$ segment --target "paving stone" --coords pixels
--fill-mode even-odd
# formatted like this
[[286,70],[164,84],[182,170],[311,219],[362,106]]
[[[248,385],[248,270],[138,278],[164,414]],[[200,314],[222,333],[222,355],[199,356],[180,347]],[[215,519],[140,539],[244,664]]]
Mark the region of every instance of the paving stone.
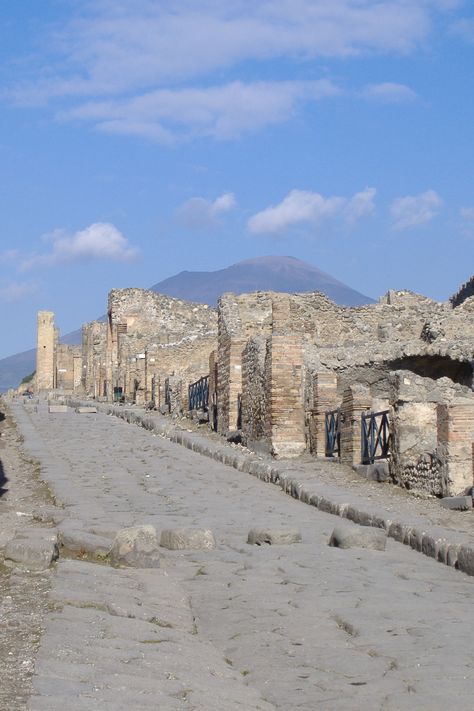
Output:
[[250,544],[261,545],[285,545],[297,543],[302,540],[301,532],[295,529],[290,530],[280,529],[265,529],[252,528],[248,534],[247,542]]
[[28,537],[15,537],[6,544],[4,553],[5,563],[6,567],[18,567],[24,570],[33,571],[38,571],[45,570],[50,566],[53,561],[57,560],[59,554],[57,542],[36,536],[33,535]]
[[339,525],[334,528],[329,541],[330,546],[346,549],[355,547],[360,548],[365,548],[375,550],[385,550],[387,536],[385,531],[378,529],[362,526],[347,526]]
[[160,566],[160,556],[156,530],[152,525],[144,525],[127,528],[118,532],[113,543],[111,554],[111,559],[114,564],[139,568],[155,568]]
[[181,528],[179,529],[165,529],[161,532],[160,541],[160,546],[172,550],[193,549],[200,550],[213,549],[216,545],[215,539],[212,531],[207,529]]

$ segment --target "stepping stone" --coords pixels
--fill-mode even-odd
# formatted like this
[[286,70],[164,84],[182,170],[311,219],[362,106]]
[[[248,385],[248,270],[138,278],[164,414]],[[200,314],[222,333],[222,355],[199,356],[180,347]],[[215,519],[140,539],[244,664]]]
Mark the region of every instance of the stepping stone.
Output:
[[67,405],[49,405],[49,413],[55,413],[53,414],[60,413],[67,413],[68,409]]
[[97,412],[97,408],[95,407],[77,407],[74,411],[78,414],[96,414]]
[[466,511],[472,511],[473,505],[473,500],[471,496],[458,496],[456,497],[445,497],[440,500],[441,506],[447,509],[453,510]]
[[341,525],[335,527],[331,535],[328,545],[345,549],[356,547],[377,550],[385,550],[387,536],[385,531],[379,528],[375,528],[364,526],[347,526]]
[[51,534],[47,537],[43,537],[37,532],[31,532],[31,534],[20,534],[11,540],[6,545],[4,555],[4,562],[7,567],[17,567],[23,570],[30,571],[39,571],[46,570],[59,556],[57,540],[57,533]]
[[183,529],[166,529],[161,532],[160,542],[160,546],[172,550],[193,549],[200,550],[211,549],[215,548],[216,544],[214,536],[211,530],[205,529],[181,528]]
[[286,545],[301,542],[302,538],[300,531],[293,529],[254,529],[249,530],[247,542],[250,544],[261,545]]
[[144,525],[122,529],[117,534],[112,545],[111,556],[111,561],[116,565],[140,568],[156,568],[160,566],[160,556],[156,531],[154,527],[150,525]]

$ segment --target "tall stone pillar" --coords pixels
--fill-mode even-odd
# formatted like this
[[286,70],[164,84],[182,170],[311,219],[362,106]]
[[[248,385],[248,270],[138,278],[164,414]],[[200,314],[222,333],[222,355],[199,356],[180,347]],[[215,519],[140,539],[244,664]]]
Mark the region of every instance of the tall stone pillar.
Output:
[[369,388],[362,385],[356,384],[350,386],[344,391],[341,411],[342,417],[340,441],[340,462],[350,466],[361,463],[361,419],[362,413],[370,409],[371,405],[371,397]]
[[453,496],[462,494],[471,489],[474,483],[473,474],[474,409],[474,401],[460,399],[449,404],[440,404],[437,408],[438,455],[441,461],[441,482],[444,496]]
[[49,311],[40,311],[37,315],[37,342],[36,365],[36,385],[37,391],[54,389],[56,386],[56,330],[54,324],[54,313]]
[[319,457],[324,457],[326,450],[325,424],[326,412],[334,410],[339,406],[339,397],[337,391],[337,375],[332,372],[320,372],[313,375],[313,408],[310,413],[309,423],[311,452]]
[[274,333],[271,337],[269,346],[267,376],[267,429],[272,452],[275,456],[292,457],[299,456],[305,451],[306,447],[303,394],[303,343],[301,335]]

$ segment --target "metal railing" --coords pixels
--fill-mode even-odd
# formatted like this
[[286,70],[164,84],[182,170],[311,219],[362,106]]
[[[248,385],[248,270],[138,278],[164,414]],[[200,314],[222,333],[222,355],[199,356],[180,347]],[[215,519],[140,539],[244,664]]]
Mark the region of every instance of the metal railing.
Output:
[[325,454],[327,457],[340,456],[340,437],[341,417],[341,413],[339,409],[328,411],[325,414]]
[[209,376],[205,376],[188,386],[188,410],[207,410],[209,402]]
[[361,429],[362,464],[371,464],[380,459],[386,459],[390,454],[389,410],[362,414]]

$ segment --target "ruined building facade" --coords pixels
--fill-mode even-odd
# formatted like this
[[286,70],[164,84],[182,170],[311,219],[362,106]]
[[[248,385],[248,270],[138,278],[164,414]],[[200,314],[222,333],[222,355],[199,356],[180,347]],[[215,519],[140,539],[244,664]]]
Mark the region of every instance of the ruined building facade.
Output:
[[474,327],[474,283],[471,279],[449,302],[440,303],[408,291],[390,291],[376,303],[358,307],[339,307],[321,293],[288,294],[273,292],[221,296],[217,310],[141,289],[121,289],[110,291],[106,320],[84,325],[81,352],[59,344],[51,312],[39,312],[38,326],[37,388],[83,392],[87,397],[145,405],[173,413],[187,413],[193,406],[188,398],[189,385],[205,378],[206,401],[198,406],[208,410],[210,425],[223,436],[239,437],[248,448],[290,458],[307,452],[317,457],[337,456],[347,465],[367,464],[365,447],[369,439],[385,442],[382,454],[390,480],[411,489],[438,496],[466,491],[473,485],[474,401],[473,391]]
[[80,346],[72,346],[59,343],[59,332],[54,323],[54,313],[47,311],[39,311],[37,317],[37,346],[36,371],[33,386],[38,392],[58,389],[72,392],[80,388],[82,375],[82,352]]

